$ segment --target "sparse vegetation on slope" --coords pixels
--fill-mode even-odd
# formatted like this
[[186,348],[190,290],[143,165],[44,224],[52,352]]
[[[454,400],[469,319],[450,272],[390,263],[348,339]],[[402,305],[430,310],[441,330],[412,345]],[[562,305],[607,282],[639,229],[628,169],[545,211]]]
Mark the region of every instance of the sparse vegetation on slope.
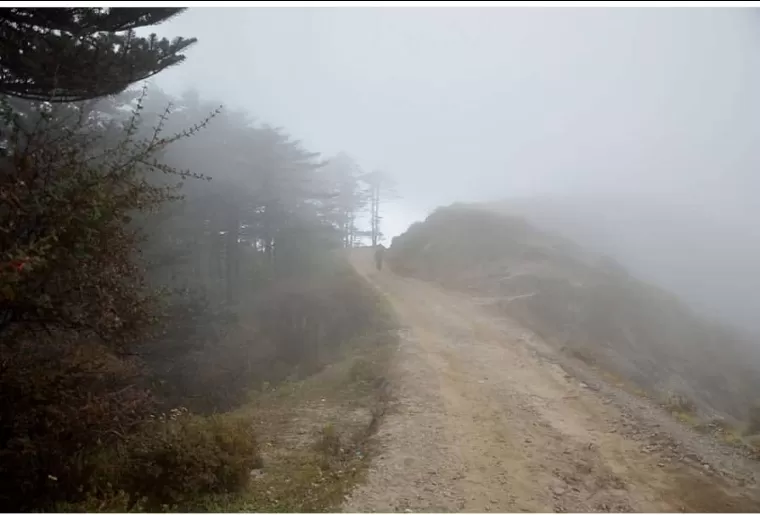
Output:
[[[231,494],[197,496],[192,502],[179,506],[183,510],[201,511],[314,512],[335,511],[355,484],[362,480],[375,450],[371,439],[385,415],[390,399],[390,386],[386,375],[396,348],[395,321],[386,301],[366,284],[361,284],[361,290],[367,305],[373,308],[363,332],[333,349],[331,361],[311,375],[292,374],[288,380],[262,383],[246,404],[234,412],[235,416],[248,419],[253,423],[262,459],[261,465],[250,472],[250,480],[245,487]],[[351,280],[358,279],[350,270]]]
[[450,287],[475,292],[490,299],[492,308],[513,317],[551,343],[589,364],[611,372],[679,412],[692,417],[725,417],[733,423],[745,420],[756,398],[760,380],[750,344],[728,330],[700,319],[673,296],[655,287],[636,280],[612,260],[587,254],[572,243],[534,229],[522,219],[493,213],[475,206],[455,205],[437,210],[424,222],[415,225],[393,242],[388,261],[397,273],[438,282]]
[[[336,253],[355,242],[363,195],[360,167],[350,159],[328,163],[282,129],[253,121],[247,112],[230,112],[190,91],[176,98],[146,84],[141,91],[129,89],[132,84],[184,60],[182,53],[195,39],[137,38],[131,29],[157,24],[183,9],[65,9],[6,9],[0,16],[4,28],[0,93],[0,424],[0,501],[7,510],[135,511],[177,509],[208,495],[234,496],[248,487],[250,471],[264,456],[254,426],[258,413],[238,413],[248,405],[248,392],[262,384],[308,378],[342,357],[344,346],[376,330],[374,296]],[[359,365],[352,374],[356,380],[368,371]],[[40,66],[41,61],[61,64],[64,68]]]
[[[313,278],[312,289],[300,291],[302,309],[297,316],[324,321],[323,336],[292,335],[304,348],[274,345],[248,362],[250,328],[268,316],[283,322],[298,302],[279,303],[278,307],[261,312],[256,303],[247,312],[248,324],[232,332],[224,344],[225,354],[216,358],[235,374],[242,373],[247,379],[246,399],[236,402],[236,408],[223,413],[201,416],[179,407],[143,422],[116,443],[85,450],[86,474],[60,480],[80,480],[81,493],[55,506],[60,511],[332,511],[345,494],[360,479],[372,455],[370,439],[384,415],[389,394],[386,372],[394,351],[394,319],[381,297],[337,257],[327,272]],[[334,318],[325,318],[312,304],[322,304],[336,313]],[[210,393],[197,406],[210,406],[218,396]],[[211,377],[209,385],[225,388],[227,381]],[[353,317],[349,325],[340,316]],[[213,362],[200,369],[213,369]],[[312,344],[319,352],[309,351]]]

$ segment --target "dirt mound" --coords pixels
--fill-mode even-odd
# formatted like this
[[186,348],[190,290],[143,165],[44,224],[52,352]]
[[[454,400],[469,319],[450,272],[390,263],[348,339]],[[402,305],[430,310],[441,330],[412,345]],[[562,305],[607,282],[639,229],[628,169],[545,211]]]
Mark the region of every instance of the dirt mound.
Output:
[[726,328],[705,321],[668,292],[638,280],[612,259],[586,252],[572,242],[535,228],[523,219],[491,212],[474,205],[458,204],[436,210],[423,222],[415,224],[404,234],[394,239],[388,257],[389,264],[396,273],[440,283],[445,286],[479,295],[493,309],[516,319],[554,345],[582,360],[606,370],[663,400],[670,398],[688,399],[687,404],[708,417],[724,417],[734,422],[745,418],[748,408],[754,404],[760,383],[756,359],[760,354],[752,349],[752,344]]

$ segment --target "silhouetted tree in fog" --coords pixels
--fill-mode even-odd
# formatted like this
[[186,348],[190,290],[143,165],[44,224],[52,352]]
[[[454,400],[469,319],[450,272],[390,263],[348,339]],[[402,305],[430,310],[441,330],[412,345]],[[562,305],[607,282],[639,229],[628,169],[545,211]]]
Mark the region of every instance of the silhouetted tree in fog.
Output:
[[350,157],[342,152],[328,161],[323,172],[335,195],[333,204],[334,210],[333,215],[335,222],[342,234],[343,246],[349,248],[354,246],[360,231],[357,225],[357,218],[369,201],[369,196],[362,186],[360,179],[364,173],[357,163]]
[[[225,298],[228,304],[235,304],[240,290],[265,282],[276,273],[288,274],[297,269],[296,263],[304,259],[319,245],[332,245],[337,233],[332,214],[335,194],[321,172],[322,164],[318,154],[306,150],[281,129],[255,124],[247,113],[223,111],[203,135],[186,142],[178,142],[163,157],[164,161],[180,169],[206,170],[214,179],[209,183],[187,183],[183,191],[185,198],[181,203],[167,206],[157,218],[160,222],[150,224],[149,253],[156,279],[190,284],[203,289],[213,297]],[[212,108],[213,104],[201,101],[190,94],[173,100],[157,90],[151,94],[156,100],[153,110],[168,102],[172,103],[172,114],[166,126],[170,132]]]
[[371,245],[376,246],[382,238],[383,235],[380,226],[382,218],[380,208],[382,203],[397,196],[392,178],[386,173],[381,171],[373,171],[362,176],[361,180],[367,184],[368,188],[370,213],[370,229]]
[[56,102],[80,101],[119,93],[133,83],[147,78],[184,60],[183,51],[197,41],[193,38],[160,39],[153,34],[146,38],[136,36],[133,29],[159,24],[186,10],[181,8],[7,8],[0,10],[0,93],[26,99]]

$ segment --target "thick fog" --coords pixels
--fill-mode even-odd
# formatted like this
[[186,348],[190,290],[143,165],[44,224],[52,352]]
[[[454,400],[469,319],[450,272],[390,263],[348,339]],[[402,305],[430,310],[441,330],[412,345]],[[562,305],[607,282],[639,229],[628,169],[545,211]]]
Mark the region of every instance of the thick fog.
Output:
[[175,93],[191,87],[230,106],[244,108],[268,123],[284,126],[310,149],[329,155],[345,150],[367,170],[381,169],[395,176],[402,199],[387,208],[383,230],[391,238],[439,205],[457,201],[489,201],[518,197],[522,207],[590,244],[612,253],[641,276],[675,290],[706,312],[757,330],[754,307],[759,305],[757,267],[760,251],[757,195],[760,187],[760,15],[751,9],[636,9],[456,8],[196,8],[158,28],[162,36],[196,36],[199,40],[184,64],[159,75],[158,84]]

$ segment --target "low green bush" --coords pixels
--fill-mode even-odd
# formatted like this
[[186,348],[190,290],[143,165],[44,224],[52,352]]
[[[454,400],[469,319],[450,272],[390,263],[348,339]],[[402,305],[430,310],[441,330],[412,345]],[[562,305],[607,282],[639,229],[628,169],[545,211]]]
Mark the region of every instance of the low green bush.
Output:
[[202,495],[235,493],[247,486],[252,470],[262,466],[255,436],[249,420],[229,414],[204,417],[187,413],[184,409],[174,409],[167,415],[156,418],[116,445],[92,455],[88,459],[91,472],[90,483],[80,487],[82,495],[71,501],[58,504],[56,511],[65,512],[118,511],[176,511]]
[[127,441],[118,452],[118,457],[114,471],[115,482],[138,498],[146,498],[148,508],[153,509],[167,505],[181,505],[183,501],[198,495],[232,492],[244,487],[249,480],[251,470],[261,467],[261,460],[254,432],[249,420],[231,415],[222,415],[205,417],[189,414],[175,409],[168,418],[151,422]]

